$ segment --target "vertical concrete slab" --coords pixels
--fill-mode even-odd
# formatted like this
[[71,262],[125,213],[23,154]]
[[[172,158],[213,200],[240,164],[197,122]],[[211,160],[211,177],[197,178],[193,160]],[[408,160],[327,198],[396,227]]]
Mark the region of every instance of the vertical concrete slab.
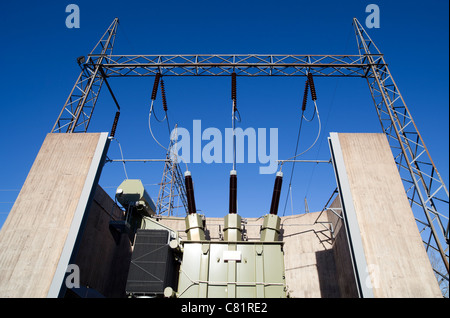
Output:
[[131,259],[132,247],[127,233],[121,233],[115,229],[110,227],[109,222],[112,220],[121,220],[124,212],[115,204],[113,199],[99,186],[97,186],[92,204],[90,206],[89,213],[75,260],[70,262],[79,266],[80,274],[80,288],[89,287],[90,291],[94,290],[105,297],[125,297],[125,288]]
[[86,134],[48,134],[36,158],[16,201],[0,233],[0,297],[55,297],[59,295],[65,272],[77,243],[78,233],[85,220],[85,212],[93,195],[107,148],[107,133],[90,133]]
[[387,140],[384,134],[358,134],[332,133],[330,136],[336,172],[347,226],[352,253],[360,263],[354,262],[361,287],[372,292],[374,297],[380,298],[389,297],[442,297],[419,232]]

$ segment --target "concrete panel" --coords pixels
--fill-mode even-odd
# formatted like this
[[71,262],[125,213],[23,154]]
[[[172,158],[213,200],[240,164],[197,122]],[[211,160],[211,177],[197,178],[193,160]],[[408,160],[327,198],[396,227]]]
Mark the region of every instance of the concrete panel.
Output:
[[333,240],[328,221],[327,214],[316,212],[298,215],[282,217],[281,223],[282,235],[281,239],[285,242],[284,248],[285,254],[286,278],[286,284],[288,285],[291,297],[298,298],[335,298],[340,297],[339,289],[337,282],[336,270],[332,246]]
[[[89,188],[94,182],[100,159],[105,149],[106,143],[106,134],[94,133],[96,134],[48,134],[36,158],[16,201],[0,233],[0,297],[47,297],[58,266],[62,268],[63,276],[67,265],[61,263],[67,243],[74,245],[73,237],[68,241],[70,231],[80,225],[91,192]],[[69,254],[65,261],[69,258],[72,251],[69,246],[65,255]]]
[[370,282],[364,282],[372,288],[374,297],[442,297],[425,250],[389,146],[384,134],[345,134],[339,133],[338,136],[350,190],[361,236],[367,267],[358,269],[364,271],[370,275]]
[[106,297],[125,297],[125,289],[132,251],[131,244],[127,233],[121,233],[117,230],[109,226],[110,220],[117,220],[122,219],[122,210],[117,207],[107,193],[98,185],[89,212],[85,229],[82,236],[79,249],[74,262],[73,263],[79,266],[80,272],[80,285],[95,290]]
[[345,227],[342,217],[342,209],[339,194],[337,196],[329,207],[326,212],[330,223],[331,223],[334,230],[333,250],[336,269],[337,282],[338,288],[339,286],[340,297],[345,298],[357,298],[358,296],[357,284],[355,278],[355,273],[353,268],[348,239]]

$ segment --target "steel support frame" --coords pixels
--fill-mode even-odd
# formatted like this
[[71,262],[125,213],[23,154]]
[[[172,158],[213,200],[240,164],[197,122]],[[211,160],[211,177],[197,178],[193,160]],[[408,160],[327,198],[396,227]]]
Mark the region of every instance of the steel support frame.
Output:
[[[188,211],[187,204],[186,190],[183,181],[182,173],[179,164],[170,159],[165,161],[164,169],[159,191],[157,203],[157,216],[173,216],[176,209],[183,206],[185,211]],[[174,198],[179,195],[182,205],[180,206],[174,204]]]
[[[94,48],[85,63],[81,64],[82,70],[58,117],[58,119],[52,129],[52,133],[63,133],[86,132],[90,123],[99,94],[107,72],[101,69],[104,58],[112,54],[118,23],[118,17],[111,24]],[[101,49],[100,56],[93,60],[91,54]],[[116,99],[113,97],[119,109]]]
[[[309,70],[314,76],[353,77],[360,77],[364,75],[363,70],[365,65],[364,56],[358,55],[258,55],[254,54],[238,55],[233,54],[225,55],[212,54],[204,55],[112,55],[104,58],[103,67],[109,71],[108,76],[113,77],[134,76],[132,77],[153,76],[158,72],[165,76],[229,76],[234,72],[240,76],[306,76]],[[100,55],[89,55],[95,61],[103,57]]]
[[[153,76],[159,72],[164,76],[229,76],[234,72],[239,76],[255,77],[260,76],[306,76],[310,71],[314,76],[325,77],[364,77],[367,67],[365,55],[221,55],[112,55],[112,45],[115,34],[116,26],[111,26],[103,37],[108,36],[106,40],[102,39],[99,43],[105,43],[101,54],[89,54],[88,61],[83,65],[83,69],[51,132],[86,132],[103,82],[106,78],[101,75],[104,74],[108,77],[142,77]],[[373,57],[378,63],[382,55]],[[79,122],[80,114],[82,114],[83,120]]]
[[[186,213],[188,210],[188,205],[185,185],[183,181],[184,179],[177,158],[174,159],[172,153],[175,140],[171,139],[166,156],[164,169],[161,182],[156,206],[157,210],[156,212],[158,216],[173,216],[176,209],[183,206]],[[181,199],[182,206],[174,206],[174,200],[177,195]]]
[[[229,76],[234,72],[239,76],[255,77],[260,76],[306,76],[308,72],[320,77],[357,77],[366,78],[382,128],[388,139],[418,225],[427,251],[439,251],[445,270],[434,267],[435,272],[448,281],[448,256],[449,234],[448,215],[449,197],[447,188],[437,170],[399,90],[390,72],[383,56],[357,19],[353,20],[359,55],[223,55],[111,55],[119,19],[115,19],[89,56],[51,132],[86,132],[88,128],[105,76],[110,77],[140,77],[153,76],[160,71],[163,76]],[[100,49],[100,54],[94,53]]]

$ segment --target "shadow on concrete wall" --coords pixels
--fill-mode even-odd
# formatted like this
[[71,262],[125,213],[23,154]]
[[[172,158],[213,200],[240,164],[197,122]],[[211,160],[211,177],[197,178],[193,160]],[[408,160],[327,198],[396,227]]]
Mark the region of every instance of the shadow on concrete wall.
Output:
[[320,292],[322,298],[341,298],[337,277],[333,249],[326,250],[315,252],[316,257],[316,261],[319,280]]

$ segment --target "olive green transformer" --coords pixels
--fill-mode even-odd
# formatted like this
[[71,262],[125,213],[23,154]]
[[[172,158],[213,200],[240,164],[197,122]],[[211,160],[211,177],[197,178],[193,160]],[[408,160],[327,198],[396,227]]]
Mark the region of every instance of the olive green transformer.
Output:
[[[224,241],[193,240],[191,239],[181,242],[182,257],[179,273],[177,291],[169,287],[165,291],[165,297],[194,298],[283,298],[287,297],[287,291],[285,277],[283,242],[278,241],[278,236],[280,223],[278,215],[266,215],[267,225],[261,229],[261,241],[242,241],[240,222],[241,218],[236,214],[228,214],[225,218]],[[193,238],[188,233],[192,231],[203,233],[203,229],[198,228],[199,222],[195,221],[192,227],[189,220],[198,220],[199,216],[192,214],[186,218],[188,237]]]
[[[177,231],[161,225],[150,215],[144,216],[141,229],[138,235],[142,236],[142,241],[146,242],[146,237],[159,237],[155,231],[170,231],[166,242],[153,252],[153,245],[149,243],[148,250],[143,250],[140,244],[133,255],[129,277],[129,289],[127,293],[134,297],[144,296],[188,298],[284,298],[288,296],[286,287],[283,242],[279,240],[280,228],[280,218],[277,213],[282,173],[277,173],[270,213],[264,216],[264,221],[260,231],[260,241],[249,241],[243,236],[242,219],[237,213],[236,190],[236,170],[230,172],[230,203],[229,212],[224,218],[223,234],[220,240],[209,240],[205,227],[206,221],[204,216],[197,213],[194,197],[192,177],[189,171],[185,171],[185,181],[188,204],[188,213],[185,219],[186,240],[182,240]],[[142,198],[145,192],[133,190],[137,187],[134,183],[122,185],[117,197],[126,203],[130,201],[136,205],[149,206]],[[170,282],[161,289],[151,287],[165,281]],[[171,249],[170,255],[156,252]],[[138,192],[138,197],[126,195]],[[124,187],[128,191],[121,191]]]

